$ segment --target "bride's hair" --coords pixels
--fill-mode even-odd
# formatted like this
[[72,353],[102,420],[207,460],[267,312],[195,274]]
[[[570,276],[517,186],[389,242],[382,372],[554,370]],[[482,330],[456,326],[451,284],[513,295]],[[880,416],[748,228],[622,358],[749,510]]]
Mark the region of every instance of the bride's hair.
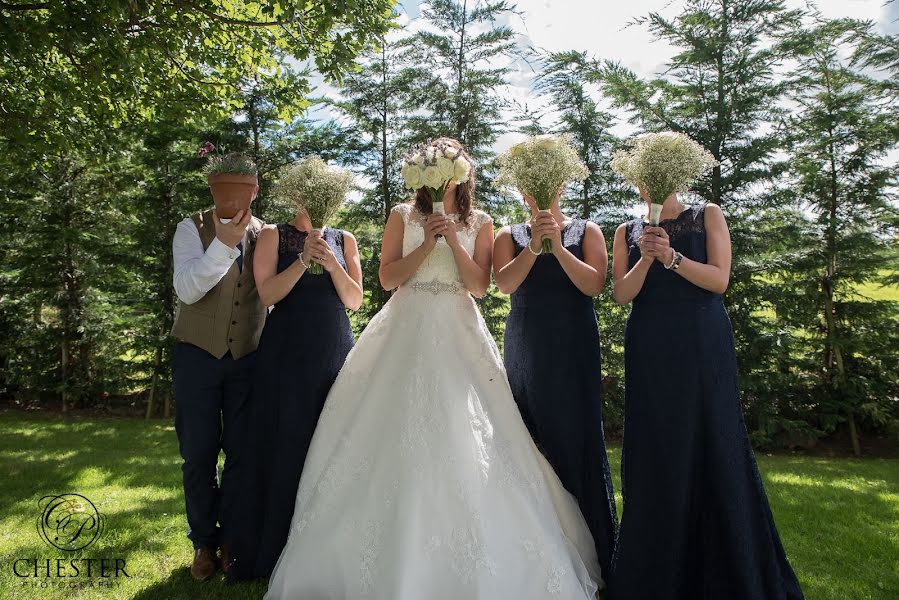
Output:
[[[441,142],[458,148],[460,156],[466,159],[470,165],[470,172],[468,181],[462,184],[458,184],[456,188],[456,206],[460,222],[467,224],[471,213],[475,187],[476,170],[474,162],[461,143],[454,139],[446,137],[435,139],[434,143]],[[416,208],[422,215],[430,215],[433,211],[433,205],[430,193],[423,187],[418,189],[413,201]]]

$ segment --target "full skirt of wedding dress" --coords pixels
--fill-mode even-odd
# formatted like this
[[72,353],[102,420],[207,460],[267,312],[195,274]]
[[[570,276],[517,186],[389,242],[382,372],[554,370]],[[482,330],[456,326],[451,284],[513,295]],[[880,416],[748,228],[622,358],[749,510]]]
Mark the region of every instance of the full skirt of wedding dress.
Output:
[[533,443],[514,402],[499,353],[471,296],[451,284],[433,282],[400,288],[363,332],[329,393],[304,465],[290,535],[271,578],[266,600],[343,600],[368,598],[386,600],[544,600],[551,597],[592,600],[602,580],[591,535],[577,505]]

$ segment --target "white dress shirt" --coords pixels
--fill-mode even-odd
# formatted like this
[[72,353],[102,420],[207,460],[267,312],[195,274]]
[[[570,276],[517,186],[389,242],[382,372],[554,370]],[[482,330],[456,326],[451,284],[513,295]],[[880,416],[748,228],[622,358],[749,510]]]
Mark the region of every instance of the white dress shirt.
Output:
[[[238,249],[229,247],[216,237],[204,251],[197,227],[190,217],[178,223],[173,242],[174,273],[173,284],[178,298],[186,304],[192,304],[198,301],[224,277],[233,263],[241,253]],[[246,232],[243,241],[243,247],[246,247]],[[230,219],[220,219],[224,223],[228,223]]]

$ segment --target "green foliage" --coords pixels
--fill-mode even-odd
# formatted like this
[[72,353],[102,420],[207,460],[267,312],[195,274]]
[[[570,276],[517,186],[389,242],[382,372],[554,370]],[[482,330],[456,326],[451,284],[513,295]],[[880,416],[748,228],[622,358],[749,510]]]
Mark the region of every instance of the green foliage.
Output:
[[[172,284],[171,240],[179,220],[212,204],[197,149],[205,140],[243,154],[257,165],[260,188],[252,212],[270,223],[292,219],[297,207],[272,195],[284,166],[313,154],[351,169],[365,185],[339,212],[333,225],[353,231],[359,243],[366,297],[364,307],[350,316],[357,335],[391,295],[378,282],[379,247],[391,207],[409,198],[399,176],[400,156],[414,144],[444,135],[461,139],[478,162],[477,202],[501,225],[526,219],[524,204],[496,189],[493,144],[511,128],[502,88],[510,81],[510,65],[533,64],[537,70],[534,87],[550,107],[544,115],[524,107],[517,131],[568,135],[591,172],[587,180],[570,185],[562,201],[567,213],[599,223],[610,250],[616,226],[631,217],[640,199],[609,167],[622,142],[614,132],[619,117],[600,108],[609,102],[643,131],[682,131],[708,148],[722,164],[697,184],[699,195],[723,206],[731,230],[735,265],[726,300],[734,327],[746,419],[755,444],[804,445],[845,428],[896,434],[899,357],[896,327],[899,299],[896,197],[896,37],[877,34],[871,22],[833,21],[789,9],[780,0],[690,0],[672,20],[654,13],[635,22],[676,48],[661,75],[645,81],[621,65],[575,51],[524,55],[506,21],[516,10],[511,2],[438,0],[422,6],[424,24],[416,35],[391,32],[390,3],[382,0],[324,3],[199,1],[168,4],[106,0],[96,3],[0,3],[0,395],[24,403],[105,406],[114,398],[170,408],[170,330],[176,300]],[[594,301],[601,330],[606,427],[623,427],[623,337],[628,308],[613,303],[609,287]],[[492,289],[478,305],[500,346],[509,299]],[[311,59],[319,73],[342,84],[339,98],[310,98]],[[321,102],[340,113],[333,121],[314,120],[302,111]]]
[[151,120],[164,115],[173,98],[178,98],[183,115],[220,114],[242,107],[240,82],[258,72],[273,73],[271,83],[278,88],[283,110],[294,115],[307,104],[308,80],[292,76],[281,64],[287,55],[299,61],[313,59],[319,72],[338,80],[350,69],[356,56],[387,30],[392,0],[342,0],[338,2],[299,2],[292,0],[266,0],[262,2],[194,0],[174,2],[135,2],[120,0],[85,2],[0,3],[0,102],[4,109],[0,137],[19,147],[77,145],[85,140],[102,141],[109,129],[137,118]]
[[[771,417],[799,418],[808,405],[799,403],[808,390],[793,390],[795,374],[783,365],[794,357],[786,350],[791,332],[769,319],[758,310],[783,291],[763,274],[770,274],[781,261],[780,249],[790,222],[780,211],[783,199],[772,187],[782,169],[774,159],[785,143],[777,126],[785,116],[784,100],[786,83],[779,75],[790,53],[792,35],[801,28],[803,12],[787,9],[782,0],[750,0],[743,2],[688,0],[682,12],[671,20],[655,12],[632,23],[647,27],[656,38],[672,44],[677,50],[660,77],[646,82],[617,62],[593,61],[590,76],[618,108],[629,110],[632,123],[647,131],[671,130],[685,133],[708,149],[720,164],[694,186],[700,197],[722,206],[729,221],[734,261],[726,302],[734,328],[741,378],[744,408],[752,431],[769,430]],[[774,437],[765,435],[763,441],[772,442]]]
[[342,147],[346,149],[344,156],[373,184],[363,191],[361,198],[347,207],[343,215],[342,226],[353,232],[357,239],[363,273],[363,286],[366,296],[364,305],[354,316],[354,329],[358,334],[368,321],[389,299],[390,293],[382,288],[379,280],[380,246],[384,226],[393,206],[410,198],[400,176],[399,165],[404,154],[413,143],[407,125],[410,112],[410,92],[416,84],[406,40],[392,41],[383,39],[376,50],[366,54],[358,71],[348,76],[344,90],[345,100],[332,103],[351,123]]
[[[588,61],[586,53],[570,51],[545,54],[535,82],[536,91],[548,97],[559,117],[549,128],[550,133],[564,133],[571,136],[580,155],[590,171],[588,178],[573,185],[574,195],[563,198],[564,207],[580,218],[621,223],[622,209],[633,205],[637,198],[635,193],[616,176],[609,168],[612,155],[621,145],[621,141],[611,132],[616,120],[611,113],[601,110],[593,96],[584,68]],[[521,132],[531,135],[545,133],[541,130],[532,131],[525,127]]]
[[0,322],[10,325],[0,333],[0,391],[20,401],[61,400],[66,407],[82,404],[103,405],[109,395],[126,396],[146,390],[150,396],[168,398],[170,329],[175,301],[172,287],[171,240],[178,220],[211,204],[196,148],[206,140],[247,154],[259,165],[263,191],[254,208],[261,215],[269,183],[264,176],[312,147],[332,144],[328,128],[318,128],[313,136],[297,114],[309,104],[308,73],[290,66],[308,59],[327,78],[338,81],[353,68],[354,59],[389,28],[391,0],[364,0],[329,3],[196,1],[168,3],[110,1],[0,3],[0,228]]

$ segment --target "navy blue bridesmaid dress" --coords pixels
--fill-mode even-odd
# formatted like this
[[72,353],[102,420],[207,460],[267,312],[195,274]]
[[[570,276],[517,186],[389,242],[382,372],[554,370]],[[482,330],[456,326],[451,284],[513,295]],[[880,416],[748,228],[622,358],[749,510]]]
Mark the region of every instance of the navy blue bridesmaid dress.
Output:
[[[633,302],[625,333],[626,405],[622,470],[624,509],[613,565],[608,600],[798,600],[804,598],[778,536],[742,416],[739,398],[736,357],[731,325],[721,295],[696,286],[656,261],[649,269],[643,287]],[[693,261],[707,262],[704,205],[687,208],[678,217],[661,222],[674,248]],[[644,223],[640,218],[625,225],[630,269],[638,262]]]
[[[552,254],[538,256],[529,274],[511,296],[511,309],[506,322],[504,345],[504,360],[512,391],[522,416],[535,442],[556,472],[565,488],[576,498],[593,536],[603,576],[608,577],[617,524],[617,517],[603,430],[601,358],[598,326],[592,299],[577,288]],[[582,261],[587,220],[572,220],[561,230],[564,247]],[[516,256],[525,249],[530,240],[530,224],[522,223],[510,227]]]
[[[257,365],[248,410],[247,450],[238,462],[236,518],[231,539],[229,580],[269,577],[286,542],[295,506],[297,491],[306,454],[327,395],[354,342],[351,324],[329,273],[317,274],[306,272],[288,294],[275,305],[267,320],[257,351]],[[278,273],[288,268],[302,251],[307,234],[288,224],[279,224]],[[343,268],[347,267],[343,252],[343,231],[327,228],[322,234]]]

